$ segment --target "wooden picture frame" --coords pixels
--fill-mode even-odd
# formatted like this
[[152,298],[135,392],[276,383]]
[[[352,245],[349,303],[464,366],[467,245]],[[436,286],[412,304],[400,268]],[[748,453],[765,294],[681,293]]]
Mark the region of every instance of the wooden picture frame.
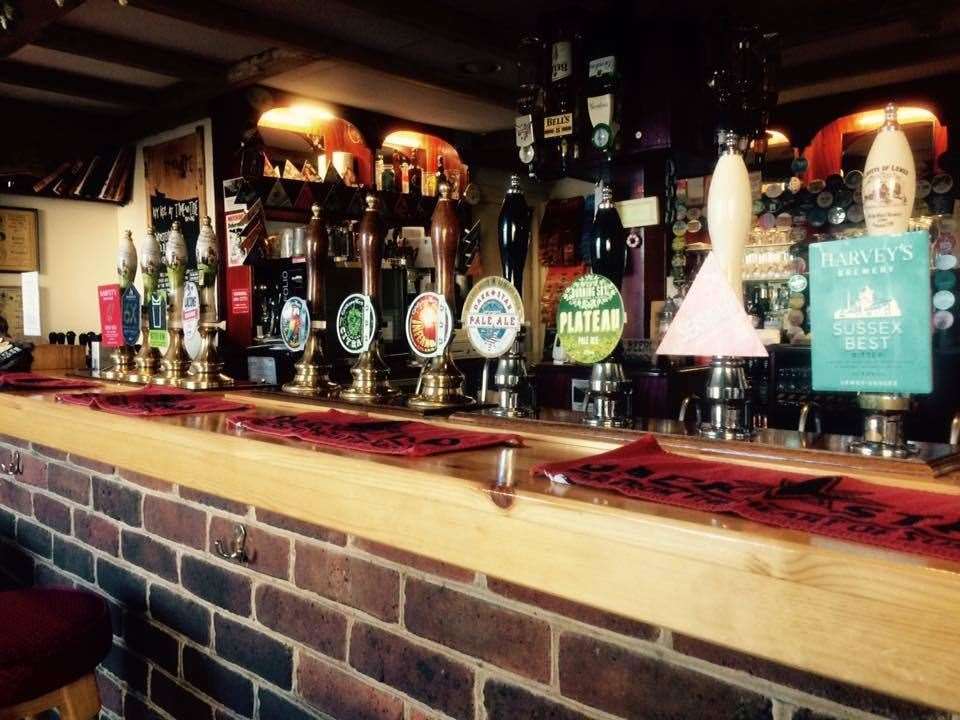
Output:
[[[143,147],[145,200],[148,226],[154,229],[162,251],[165,257],[167,238],[173,223],[178,221],[186,242],[188,253],[188,268],[196,268],[196,245],[202,220],[208,213],[207,205],[203,126],[197,126],[193,131],[163,142]],[[165,273],[160,275],[159,289],[166,289],[167,278]]]
[[0,272],[18,273],[36,271],[40,270],[39,253],[39,214],[36,209],[6,206],[0,206]]

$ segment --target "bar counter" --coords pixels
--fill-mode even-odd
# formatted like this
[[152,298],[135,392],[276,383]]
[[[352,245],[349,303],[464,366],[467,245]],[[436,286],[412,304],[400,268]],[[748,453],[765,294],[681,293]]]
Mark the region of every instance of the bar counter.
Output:
[[[554,485],[529,473],[537,463],[577,458],[613,448],[636,433],[586,430],[556,423],[512,423],[506,428],[523,436],[524,447],[475,450],[410,460],[313,448],[300,442],[251,436],[227,427],[225,413],[154,419],[129,418],[56,403],[52,394],[4,393],[0,395],[0,433],[244,503],[455,565],[772,661],[929,706],[960,712],[960,565],[773,528],[734,518],[644,502],[580,487]],[[787,455],[765,453],[741,443],[716,443],[683,436],[662,436],[665,450],[712,459],[723,457],[800,472],[824,472],[824,468],[882,483],[959,493],[960,473],[949,464],[910,466],[898,461],[838,461],[836,455],[804,449],[800,435]],[[239,391],[226,396],[256,405],[255,413],[304,411],[304,403]],[[498,423],[463,413],[436,422],[463,428]]]

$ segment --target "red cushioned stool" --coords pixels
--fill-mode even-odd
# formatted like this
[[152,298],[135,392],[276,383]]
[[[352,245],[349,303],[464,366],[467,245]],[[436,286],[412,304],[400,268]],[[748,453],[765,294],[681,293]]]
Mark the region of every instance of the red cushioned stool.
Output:
[[29,589],[0,592],[0,720],[19,720],[54,708],[58,709],[62,720],[90,720],[97,716],[101,707],[94,671],[112,646],[112,633],[109,612],[104,600],[88,592],[66,589]]

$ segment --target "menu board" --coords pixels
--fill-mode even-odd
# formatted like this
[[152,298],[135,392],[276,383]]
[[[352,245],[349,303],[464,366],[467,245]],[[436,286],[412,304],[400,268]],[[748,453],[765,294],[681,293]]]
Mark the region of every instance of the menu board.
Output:
[[5,286],[0,288],[0,317],[5,321],[8,326],[8,335],[13,338],[22,338],[24,335],[23,316],[22,297],[22,292],[20,287],[9,287]]
[[870,236],[811,244],[809,249],[812,345],[812,385],[814,390],[877,393],[923,394],[932,392],[932,358],[929,235],[924,231],[896,235]]
[[[198,126],[194,132],[156,145],[143,147],[148,223],[155,232],[165,258],[167,238],[174,222],[179,222],[188,250],[188,280],[196,280],[196,247],[201,220],[207,213],[206,200],[203,128]],[[158,289],[165,290],[170,286],[165,271],[158,279]]]
[[38,214],[34,209],[7,207],[0,207],[0,272],[26,272],[39,270],[39,237]]

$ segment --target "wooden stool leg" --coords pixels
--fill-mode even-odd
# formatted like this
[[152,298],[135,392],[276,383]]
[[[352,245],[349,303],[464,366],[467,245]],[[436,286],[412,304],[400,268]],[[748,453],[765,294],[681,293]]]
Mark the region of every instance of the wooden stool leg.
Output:
[[0,708],[0,720],[20,720],[24,718],[28,720],[47,710],[59,708],[61,720],[93,720],[99,713],[101,705],[95,674],[91,673],[59,689],[12,707]]
[[91,673],[66,686],[59,691],[61,696],[58,706],[61,720],[94,720],[100,711],[101,705],[99,693],[94,673]]

